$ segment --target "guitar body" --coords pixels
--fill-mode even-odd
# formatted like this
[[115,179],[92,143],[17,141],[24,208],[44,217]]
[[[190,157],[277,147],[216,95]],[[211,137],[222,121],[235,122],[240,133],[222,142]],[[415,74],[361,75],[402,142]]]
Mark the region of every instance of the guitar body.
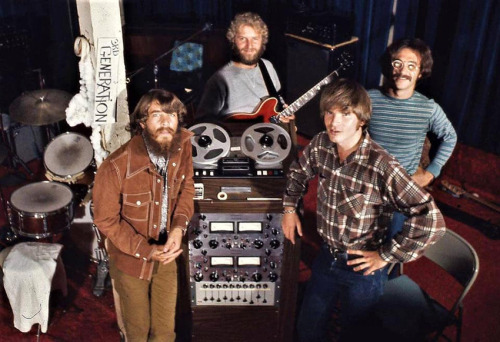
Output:
[[227,115],[225,119],[248,120],[252,120],[260,118],[263,118],[263,122],[280,123],[280,117],[287,117],[293,114],[320,92],[322,87],[332,82],[338,75],[338,71],[346,68],[352,65],[352,61],[348,59],[348,54],[344,53],[338,58],[342,59],[339,67],[328,75],[304,94],[280,112],[276,111],[278,103],[278,99],[271,97],[261,102],[254,113],[235,113]]
[[237,120],[252,120],[262,118],[262,121],[267,123],[271,122],[271,117],[280,114],[276,110],[278,103],[278,99],[274,98],[269,98],[261,102],[254,113],[235,113],[227,115],[225,119],[228,120],[236,119]]

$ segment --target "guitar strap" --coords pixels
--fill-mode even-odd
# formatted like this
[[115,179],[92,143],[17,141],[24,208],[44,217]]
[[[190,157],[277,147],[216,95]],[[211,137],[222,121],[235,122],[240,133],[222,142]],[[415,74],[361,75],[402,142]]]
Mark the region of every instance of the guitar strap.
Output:
[[[263,60],[259,58],[259,66],[267,89],[270,96],[276,98],[280,104],[279,111],[283,110],[285,103],[281,95],[277,91],[273,83]],[[284,162],[285,170],[288,170],[288,167],[293,159],[297,154],[297,147],[298,143],[297,140],[296,129],[294,120],[292,120],[288,123],[279,122],[279,125],[285,129],[290,135],[291,140],[292,144],[292,149],[290,153],[291,158],[287,158]]]
[[273,97],[279,100],[281,107],[284,105],[283,100],[281,96],[276,89],[273,82],[272,81],[268,71],[263,60],[259,58],[259,67],[263,76],[264,81],[270,97]]

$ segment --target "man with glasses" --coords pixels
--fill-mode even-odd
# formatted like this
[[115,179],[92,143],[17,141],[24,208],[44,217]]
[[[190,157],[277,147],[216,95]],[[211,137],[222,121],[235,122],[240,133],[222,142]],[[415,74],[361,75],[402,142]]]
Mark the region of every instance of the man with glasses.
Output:
[[[368,91],[372,101],[372,116],[369,127],[369,132],[372,138],[394,156],[412,177],[415,182],[424,187],[430,184],[440,173],[443,166],[451,156],[457,140],[456,132],[443,110],[435,101],[426,97],[415,90],[418,82],[430,76],[433,63],[431,51],[425,42],[419,39],[403,39],[393,43],[388,47],[380,60],[384,81],[381,89],[375,89]],[[428,132],[434,133],[439,141],[436,154],[425,169],[419,166],[426,136]],[[404,219],[403,214],[395,213],[388,239],[401,230]]]

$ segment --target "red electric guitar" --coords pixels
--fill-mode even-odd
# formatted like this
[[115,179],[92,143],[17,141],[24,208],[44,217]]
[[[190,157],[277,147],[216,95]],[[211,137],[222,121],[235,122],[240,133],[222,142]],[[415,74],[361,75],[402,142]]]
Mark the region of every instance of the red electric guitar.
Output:
[[261,102],[254,113],[235,113],[227,115],[226,119],[230,120],[234,119],[241,120],[253,120],[262,117],[264,122],[269,122],[278,123],[283,116],[290,116],[298,110],[313,98],[320,92],[322,86],[329,84],[337,77],[339,77],[339,71],[344,70],[351,66],[353,63],[348,53],[343,52],[339,58],[339,62],[340,64],[338,68],[323,79],[281,112],[277,112],[276,108],[279,100],[273,97],[268,98]]

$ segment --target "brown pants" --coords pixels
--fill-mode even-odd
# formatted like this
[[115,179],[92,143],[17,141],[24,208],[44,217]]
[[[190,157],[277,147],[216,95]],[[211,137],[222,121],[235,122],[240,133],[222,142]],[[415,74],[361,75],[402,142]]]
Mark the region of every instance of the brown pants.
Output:
[[177,263],[174,261],[166,265],[156,263],[151,281],[142,280],[128,275],[122,272],[115,267],[113,262],[110,262],[110,274],[114,281],[114,286],[120,297],[121,312],[125,330],[126,337],[128,342],[157,341],[175,341],[175,317],[177,293]]

